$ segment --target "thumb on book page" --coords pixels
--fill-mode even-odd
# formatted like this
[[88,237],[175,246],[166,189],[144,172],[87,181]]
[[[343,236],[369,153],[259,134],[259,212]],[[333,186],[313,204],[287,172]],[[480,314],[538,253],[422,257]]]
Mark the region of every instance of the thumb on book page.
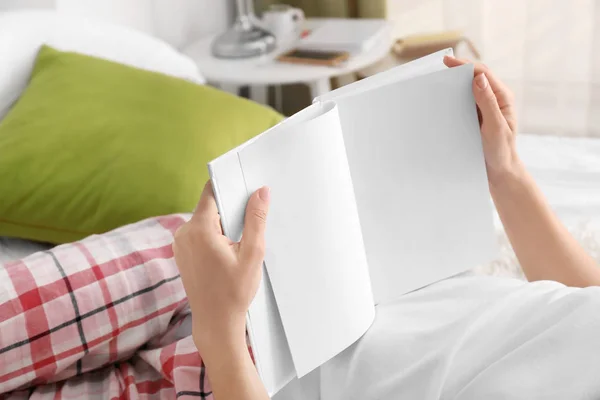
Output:
[[262,263],[264,258],[265,246],[265,238],[266,220],[269,206],[270,196],[270,189],[267,187],[262,187],[253,193],[248,201],[245,214],[244,226],[240,246],[240,257],[245,260],[251,263]]

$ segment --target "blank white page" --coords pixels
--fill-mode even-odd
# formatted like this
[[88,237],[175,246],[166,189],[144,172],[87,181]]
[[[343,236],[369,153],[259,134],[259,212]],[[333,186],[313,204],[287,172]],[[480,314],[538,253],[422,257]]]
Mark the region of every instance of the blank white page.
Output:
[[477,115],[472,91],[473,65],[466,65],[395,83],[355,95],[334,99],[338,105],[367,254],[376,304],[382,302],[491,260],[496,254],[491,207]]
[[322,115],[304,123],[286,127],[284,132],[267,134],[240,150],[239,159],[249,194],[264,185],[271,187],[271,203],[267,222],[265,263],[273,289],[297,375],[301,377],[337,354],[354,342],[368,329],[374,319],[374,306],[358,214],[337,110],[332,103],[325,103]]

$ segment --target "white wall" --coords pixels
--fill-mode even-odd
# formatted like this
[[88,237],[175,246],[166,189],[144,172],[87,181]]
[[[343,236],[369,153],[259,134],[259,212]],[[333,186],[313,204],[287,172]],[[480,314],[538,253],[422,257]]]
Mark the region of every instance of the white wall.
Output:
[[57,10],[100,19],[121,25],[126,25],[139,30],[153,34],[155,31],[153,10],[151,6],[151,1],[144,0],[56,0],[56,8]]
[[179,49],[197,38],[225,30],[233,22],[234,10],[234,0],[228,0],[0,0],[0,10],[31,8],[55,9],[61,12],[73,13],[91,18],[96,18],[117,24],[124,25],[152,34],[165,40]]
[[234,4],[232,0],[154,0],[155,26],[155,31],[156,35],[168,41],[177,47],[187,44],[190,40],[223,31],[232,23],[234,14]]
[[0,0],[0,10],[22,8],[54,8],[55,0]]

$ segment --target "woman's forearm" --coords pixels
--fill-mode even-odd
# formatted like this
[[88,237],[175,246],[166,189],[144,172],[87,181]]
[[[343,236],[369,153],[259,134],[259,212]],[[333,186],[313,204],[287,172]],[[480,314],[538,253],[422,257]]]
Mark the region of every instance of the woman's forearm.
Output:
[[554,280],[569,286],[578,287],[595,286],[600,285],[600,270],[593,259],[571,235],[552,210],[540,190],[524,167],[519,166],[513,172],[497,180],[490,187],[494,202],[513,248],[526,276],[529,281],[544,280]]
[[235,343],[227,343],[223,345],[215,343],[215,346],[211,346],[211,351],[203,356],[207,371],[207,375],[210,382],[215,400],[265,400],[270,399],[253,363],[247,348],[245,340],[240,340]]

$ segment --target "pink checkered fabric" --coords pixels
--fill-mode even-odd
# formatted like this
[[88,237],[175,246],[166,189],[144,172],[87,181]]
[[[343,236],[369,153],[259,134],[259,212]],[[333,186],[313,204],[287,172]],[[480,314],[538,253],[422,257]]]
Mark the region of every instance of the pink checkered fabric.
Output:
[[139,399],[212,398],[202,361],[191,338],[191,320],[185,294],[174,259],[171,246],[174,232],[188,219],[189,215],[173,215],[145,220],[101,235],[92,236],[81,241],[57,247],[49,251],[36,253],[24,259],[0,265],[0,398],[13,399],[29,398],[42,399]]

